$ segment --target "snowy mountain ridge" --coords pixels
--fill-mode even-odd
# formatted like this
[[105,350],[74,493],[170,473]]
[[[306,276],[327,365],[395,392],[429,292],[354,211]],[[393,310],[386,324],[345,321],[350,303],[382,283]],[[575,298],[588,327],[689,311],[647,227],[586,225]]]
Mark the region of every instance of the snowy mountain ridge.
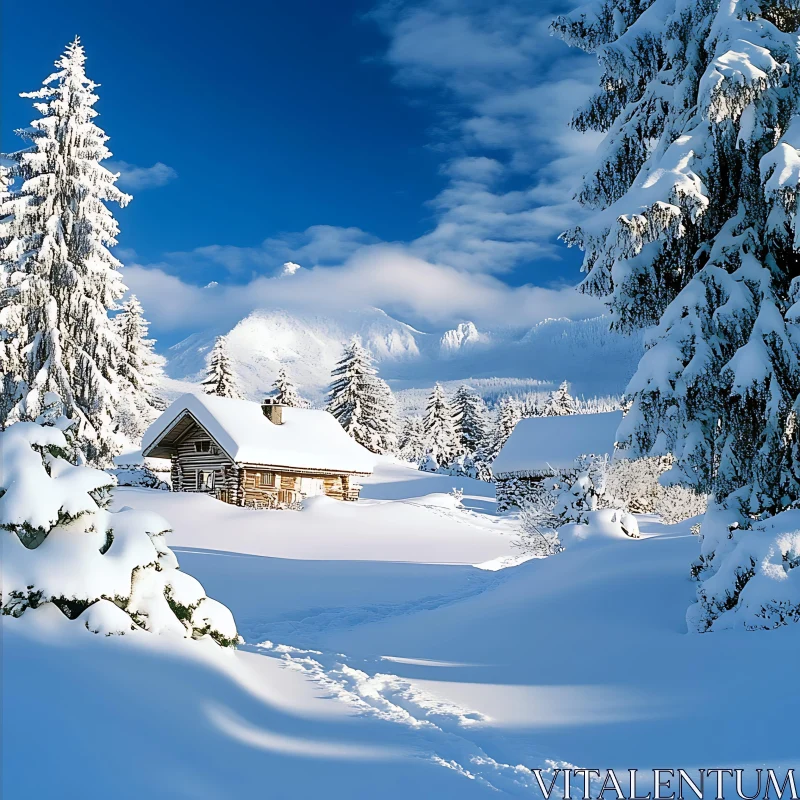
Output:
[[318,404],[323,401],[331,370],[341,355],[343,345],[355,334],[372,353],[383,377],[397,390],[426,389],[436,381],[460,381],[466,378],[509,380],[508,389],[513,393],[517,378],[547,385],[569,379],[576,393],[590,396],[622,393],[642,351],[641,335],[629,336],[610,331],[607,318],[600,317],[582,320],[547,319],[525,331],[480,331],[473,322],[464,322],[440,335],[422,332],[375,307],[329,315],[299,312],[282,309],[263,309],[251,313],[229,330],[207,330],[193,334],[167,351],[165,392],[173,393],[172,385],[198,384],[205,372],[208,355],[217,335],[227,334],[228,348],[243,393],[254,400],[270,389],[281,365],[287,369],[303,394]]

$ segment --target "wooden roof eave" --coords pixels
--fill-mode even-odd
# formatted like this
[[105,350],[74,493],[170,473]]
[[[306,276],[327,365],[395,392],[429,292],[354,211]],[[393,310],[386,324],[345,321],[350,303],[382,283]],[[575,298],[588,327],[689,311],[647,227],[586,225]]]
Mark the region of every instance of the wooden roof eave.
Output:
[[329,468],[310,468],[289,466],[265,463],[245,462],[235,462],[236,466],[241,469],[245,469],[259,471],[267,471],[279,473],[290,473],[300,475],[321,476],[367,476],[372,474],[372,472],[357,471]]

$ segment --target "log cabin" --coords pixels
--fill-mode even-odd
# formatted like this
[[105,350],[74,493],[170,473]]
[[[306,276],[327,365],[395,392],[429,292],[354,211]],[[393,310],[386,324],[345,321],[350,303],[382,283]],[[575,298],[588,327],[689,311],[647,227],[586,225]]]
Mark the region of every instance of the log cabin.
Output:
[[613,456],[615,452],[615,436],[623,416],[621,411],[591,414],[574,414],[559,416],[525,418],[519,421],[492,464],[492,470],[495,478],[498,509],[502,511],[515,506],[521,506],[533,493],[537,484],[549,479],[570,480],[581,456]]
[[185,394],[177,399],[147,430],[143,439],[143,456],[170,459],[172,491],[205,493],[231,504],[261,508],[293,508],[305,497],[323,495],[345,501],[357,501],[361,487],[357,479],[373,472],[374,455],[354,441],[327,411],[284,407],[267,398],[263,403],[206,395]]

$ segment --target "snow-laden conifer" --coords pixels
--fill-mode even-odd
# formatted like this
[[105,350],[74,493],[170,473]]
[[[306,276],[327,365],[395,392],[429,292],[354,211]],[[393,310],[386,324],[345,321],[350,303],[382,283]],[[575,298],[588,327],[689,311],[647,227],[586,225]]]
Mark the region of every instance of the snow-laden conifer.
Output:
[[[178,561],[163,539],[170,525],[156,514],[126,509],[112,514],[106,507],[113,478],[100,470],[73,464],[66,457],[71,448],[63,418],[55,418],[50,426],[20,421],[0,433],[0,535],[2,539],[2,614],[16,617],[34,613],[51,603],[77,625],[104,636],[149,632],[181,638],[203,638],[207,636],[223,645],[234,645],[239,640],[233,618],[228,608],[207,597],[199,582],[178,569]],[[56,395],[48,394],[45,404],[57,405]]]
[[454,422],[452,409],[441,384],[437,382],[434,387],[428,399],[423,422],[425,433],[425,444],[426,452],[432,456],[440,467],[448,466],[459,453],[459,442]]
[[388,385],[378,377],[371,354],[362,346],[358,337],[354,337],[344,348],[342,357],[333,369],[327,409],[339,422],[347,433],[363,446],[375,453],[393,452],[396,448],[397,442],[394,398]]
[[85,51],[76,37],[56,63],[57,70],[44,81],[43,89],[21,95],[32,99],[39,116],[19,134],[30,143],[30,148],[8,155],[13,165],[11,173],[21,184],[0,206],[0,238],[4,246],[2,257],[5,267],[0,311],[5,347],[17,351],[16,364],[3,363],[7,391],[0,409],[0,424],[22,419],[35,419],[42,411],[45,396],[52,391],[60,397],[77,425],[77,437],[90,461],[107,462],[119,446],[114,431],[115,398],[121,378],[119,371],[125,360],[119,338],[108,313],[123,294],[119,262],[107,248],[116,244],[118,226],[106,203],[112,201],[124,207],[131,198],[115,187],[116,177],[100,163],[111,155],[106,146],[107,136],[95,123],[96,84],[85,76]]
[[573,414],[576,412],[576,406],[574,398],[569,394],[569,385],[567,381],[563,381],[556,390],[552,393],[542,409],[541,416],[559,416]]
[[309,402],[301,397],[296,386],[288,374],[285,368],[281,367],[278,372],[276,379],[273,385],[273,397],[277,403],[290,407],[301,408],[309,408]]
[[404,420],[398,442],[398,456],[404,460],[420,464],[425,455],[425,431],[422,417],[417,415],[408,417]]
[[142,306],[135,294],[131,294],[114,320],[126,359],[119,369],[123,379],[117,401],[117,427],[129,442],[137,443],[148,426],[166,406],[158,393],[158,385],[162,372],[164,359],[154,352],[155,340],[148,338],[149,324],[144,316]]
[[468,386],[462,385],[455,394],[452,406],[454,423],[459,441],[459,449],[460,453],[473,455],[485,448],[489,432],[488,413],[483,399]]
[[201,382],[206,394],[237,399],[241,397],[230,357],[227,350],[227,340],[225,336],[218,336],[209,356],[206,378]]
[[615,328],[623,329],[656,324],[637,372],[627,388],[632,403],[617,436],[634,456],[675,455],[671,478],[715,495],[720,513],[706,515],[702,557],[694,571],[705,582],[724,574],[725,589],[699,590],[701,608],[691,623],[701,630],[732,609],[753,571],[736,542],[755,517],[775,513],[800,499],[798,326],[798,187],[800,183],[800,37],[795,4],[768,0],[705,0],[691,3],[596,0],[553,24],[567,42],[596,53],[604,71],[599,92],[573,118],[576,128],[607,132],[595,165],[585,177],[578,198],[592,212],[564,237],[585,251],[583,290],[607,297]]
[[492,437],[492,443],[489,455],[492,461],[496,457],[520,420],[523,416],[523,405],[518,399],[511,396],[504,396],[498,404],[497,415]]

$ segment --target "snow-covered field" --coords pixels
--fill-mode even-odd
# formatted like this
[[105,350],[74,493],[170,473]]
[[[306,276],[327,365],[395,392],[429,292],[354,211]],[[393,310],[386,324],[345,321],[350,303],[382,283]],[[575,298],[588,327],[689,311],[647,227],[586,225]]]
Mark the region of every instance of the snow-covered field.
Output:
[[[231,607],[246,643],[235,652],[197,642],[146,636],[103,639],[77,632],[59,613],[30,613],[3,625],[3,797],[216,798],[245,797],[444,798],[541,795],[528,768],[546,766],[550,760],[594,768],[794,766],[800,751],[794,728],[800,707],[795,685],[800,642],[791,627],[772,632],[687,634],[684,616],[694,591],[687,569],[699,546],[687,523],[669,528],[641,516],[642,539],[586,542],[556,556],[497,571],[473,566],[514,555],[514,518],[495,515],[490,484],[423,473],[387,461],[370,478],[357,505],[317,499],[303,512],[255,511],[230,507],[209,498],[139,489],[117,489],[114,504],[159,512],[175,526],[168,539],[186,571],[200,579],[209,594]],[[465,509],[457,508],[448,493],[454,485],[465,489]]]

